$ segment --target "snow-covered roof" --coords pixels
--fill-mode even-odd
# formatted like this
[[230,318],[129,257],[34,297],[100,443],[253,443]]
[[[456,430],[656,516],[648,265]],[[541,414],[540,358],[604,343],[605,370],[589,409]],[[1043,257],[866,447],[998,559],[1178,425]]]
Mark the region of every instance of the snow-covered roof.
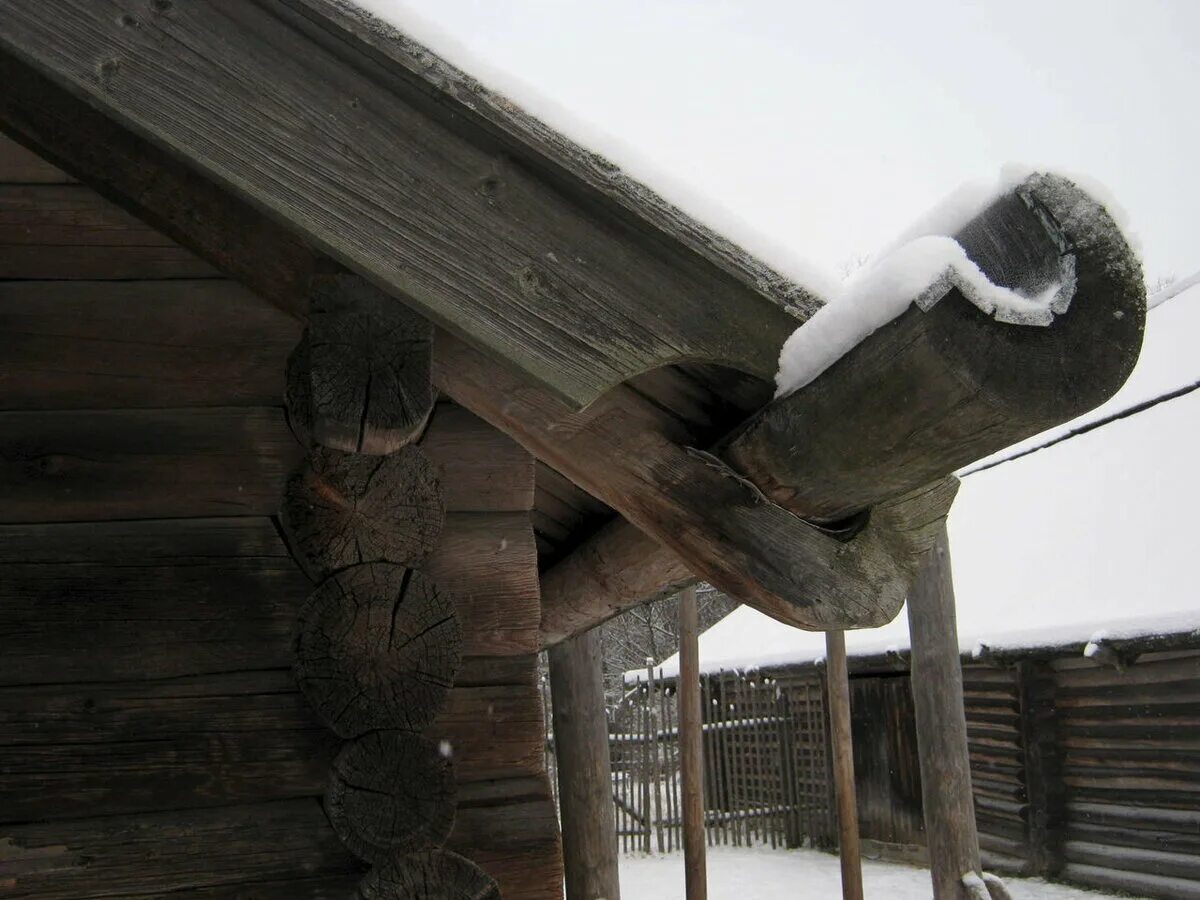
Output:
[[[1190,512],[1200,503],[1200,439],[1200,389],[1008,462],[967,475],[948,519],[961,648],[966,654],[982,643],[995,650],[1087,641],[1099,632],[1111,639],[1200,630],[1200,591],[1195,578],[1195,531]],[[1114,398],[1093,412],[995,455],[990,461],[1005,458],[1090,423],[1200,381],[1200,290],[1192,289],[1150,313],[1142,355],[1128,382]],[[706,672],[810,662],[824,658],[824,635],[784,625],[748,607],[741,607],[700,636],[701,669]],[[903,613],[882,628],[847,632],[847,653],[862,656],[909,648],[907,616]],[[674,655],[661,666],[665,678],[678,673],[678,658]]]

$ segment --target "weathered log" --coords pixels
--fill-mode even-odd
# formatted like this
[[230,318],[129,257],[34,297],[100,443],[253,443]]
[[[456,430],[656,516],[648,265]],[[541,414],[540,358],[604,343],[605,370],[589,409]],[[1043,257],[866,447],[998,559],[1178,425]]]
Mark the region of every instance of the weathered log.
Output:
[[451,851],[435,850],[392,857],[374,867],[359,884],[357,896],[359,900],[500,900],[500,891],[495,881],[471,861]]
[[370,455],[389,454],[420,436],[433,408],[434,398],[430,378],[432,347],[432,325],[358,276],[334,275],[314,278],[310,295],[308,328],[289,360],[286,398],[290,422],[301,442]]
[[612,771],[609,753],[608,722],[605,708],[600,631],[592,630],[560,644],[548,652],[561,817],[566,891],[567,900],[591,900],[598,897],[619,900],[618,857],[615,816],[612,800]]
[[433,464],[418,447],[405,447],[386,457],[373,457],[320,448],[313,449],[302,468],[287,483],[281,519],[297,561],[316,582],[349,566],[378,561],[411,567],[425,561],[435,551],[446,519],[441,489]]
[[908,603],[908,615],[911,638],[911,678],[921,776],[923,806],[934,900],[961,900],[964,874],[982,875],[978,835],[974,811],[951,568],[948,536],[943,529],[919,576]]
[[690,586],[683,591],[679,605],[680,657],[679,696],[679,739],[681,763],[683,838],[684,849],[685,891],[687,900],[707,900],[707,871],[704,838],[704,783],[703,716],[699,668],[698,625],[698,612],[695,588]]
[[992,282],[1033,296],[1059,285],[1053,323],[1040,326],[999,323],[946,282],[932,308],[913,307],[857,345],[811,384],[763,408],[725,445],[721,455],[776,502],[814,521],[835,521],[917,486],[1099,405],[1122,385],[1137,359],[1145,317],[1145,291],[1140,264],[1106,210],[1072,183],[1058,176],[1035,175],[995,201],[953,236]]
[[1050,879],[1057,878],[1064,864],[1063,851],[1065,835],[1067,789],[1063,781],[1063,752],[1058,740],[1057,723],[1059,712],[1056,694],[1056,672],[1045,661],[1025,660],[1016,666],[1019,690],[1021,746],[1023,753],[1025,791],[1029,804],[1026,821],[1030,860],[1034,874]]
[[439,468],[446,509],[453,512],[507,512],[531,510],[535,504],[534,458],[509,437],[465,409],[451,402],[440,402],[436,407],[419,446]]
[[313,593],[300,612],[296,648],[296,679],[321,721],[342,737],[355,737],[378,729],[422,730],[440,712],[460,661],[462,636],[451,597],[421,573],[401,566],[373,563],[349,568],[328,579]]
[[325,808],[334,829],[346,847],[358,857],[372,863],[382,863],[395,854],[439,847],[451,832],[455,818],[453,766],[432,742],[408,732],[379,731],[370,733],[346,745],[336,758],[325,798]]
[[844,632],[831,631],[826,633],[826,651],[827,661],[826,682],[832,764],[836,799],[842,893],[843,900],[863,900],[863,882],[859,825],[858,820],[848,672]]

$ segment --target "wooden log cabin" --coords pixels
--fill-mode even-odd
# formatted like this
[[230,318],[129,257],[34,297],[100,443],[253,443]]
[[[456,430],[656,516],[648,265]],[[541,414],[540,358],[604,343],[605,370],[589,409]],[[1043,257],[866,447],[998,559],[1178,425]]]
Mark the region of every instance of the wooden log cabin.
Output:
[[563,851],[543,765],[536,652],[698,576],[785,622],[822,631],[879,624],[895,616],[953,497],[955,467],[1098,403],[1119,386],[1136,358],[1145,309],[1139,264],[1102,208],[1067,180],[1037,175],[1000,197],[954,234],[988,278],[1031,295],[1058,290],[1053,324],[1035,329],[996,322],[951,278],[800,391],[771,401],[781,345],[823,302],[387,26],[339,0],[0,0],[0,276],[0,897],[561,897]]

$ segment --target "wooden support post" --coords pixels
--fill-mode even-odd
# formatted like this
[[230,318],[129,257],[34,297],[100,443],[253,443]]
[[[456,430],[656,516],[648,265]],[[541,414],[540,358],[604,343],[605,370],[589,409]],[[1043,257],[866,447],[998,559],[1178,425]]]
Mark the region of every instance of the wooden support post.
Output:
[[681,768],[683,791],[683,835],[686,893],[686,900],[707,900],[703,781],[704,770],[701,699],[700,695],[697,604],[695,587],[689,587],[680,594],[679,615],[680,650],[680,675],[678,684]]
[[958,900],[966,896],[963,875],[971,872],[982,876],[972,791],[948,536],[943,528],[908,599],[908,613],[911,637],[911,677],[915,711],[925,824],[935,900]]
[[549,662],[560,803],[567,900],[619,900],[617,837],[602,672],[601,634],[598,628],[562,642],[549,650]]
[[848,674],[844,635],[841,631],[826,632],[827,683],[834,777],[837,802],[843,900],[862,900],[863,894],[852,741]]

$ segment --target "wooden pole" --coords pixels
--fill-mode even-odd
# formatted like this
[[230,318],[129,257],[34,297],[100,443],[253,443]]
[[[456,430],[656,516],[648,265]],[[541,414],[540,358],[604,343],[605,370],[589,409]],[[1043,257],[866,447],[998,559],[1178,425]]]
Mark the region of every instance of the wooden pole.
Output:
[[703,783],[702,715],[700,697],[697,605],[695,588],[691,587],[680,593],[679,618],[680,647],[679,708],[681,763],[683,790],[683,835],[685,870],[686,900],[707,900]]
[[907,601],[911,638],[911,675],[922,786],[925,828],[929,851],[934,900],[958,900],[965,895],[963,881],[964,873],[982,874],[973,801],[948,536],[944,525]]
[[827,686],[832,743],[834,779],[838,811],[839,837],[843,895],[844,900],[863,900],[863,891],[859,835],[857,817],[848,674],[844,635],[841,631],[826,632],[827,674]]
[[608,734],[604,699],[600,632],[596,628],[551,648],[549,654],[554,737],[556,745],[566,892],[567,900],[619,900],[618,852]]

